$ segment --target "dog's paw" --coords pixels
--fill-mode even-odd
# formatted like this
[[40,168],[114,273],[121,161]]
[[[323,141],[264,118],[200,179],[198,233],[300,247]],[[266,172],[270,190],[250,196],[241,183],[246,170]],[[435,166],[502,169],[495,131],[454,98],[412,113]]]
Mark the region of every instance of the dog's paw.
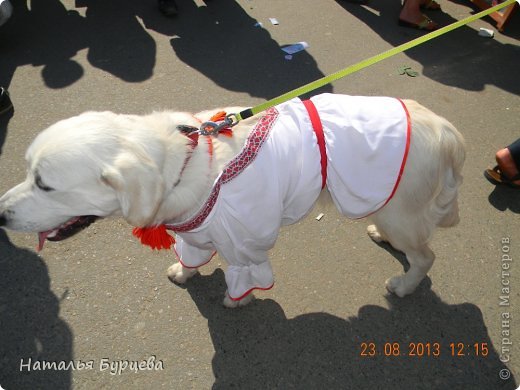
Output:
[[385,284],[387,290],[391,293],[393,293],[399,297],[402,298],[412,292],[413,291],[408,291],[407,287],[405,283],[404,276],[396,276],[387,280]]
[[195,275],[199,271],[195,268],[191,269],[183,267],[181,263],[176,263],[168,268],[167,273],[168,277],[172,282],[180,284],[184,284],[190,278]]
[[386,241],[380,233],[377,228],[376,225],[369,225],[367,228],[367,233],[372,240],[377,243],[385,242]]
[[245,297],[237,301],[238,300],[232,300],[227,291],[226,292],[225,297],[223,301],[223,305],[228,308],[234,308],[241,307],[245,306],[255,299],[253,292],[249,294]]

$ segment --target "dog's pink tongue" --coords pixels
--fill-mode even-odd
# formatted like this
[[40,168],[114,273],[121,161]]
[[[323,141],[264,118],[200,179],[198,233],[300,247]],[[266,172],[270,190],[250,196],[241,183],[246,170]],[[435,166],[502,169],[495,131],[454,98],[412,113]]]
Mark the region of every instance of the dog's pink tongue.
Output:
[[52,231],[48,231],[44,232],[39,232],[38,235],[39,242],[37,248],[38,252],[42,250],[46,239],[47,237]]

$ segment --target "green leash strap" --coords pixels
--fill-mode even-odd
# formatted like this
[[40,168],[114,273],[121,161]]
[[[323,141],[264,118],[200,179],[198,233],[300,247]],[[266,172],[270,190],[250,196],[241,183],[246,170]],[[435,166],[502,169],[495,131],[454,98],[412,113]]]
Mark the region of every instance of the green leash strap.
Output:
[[388,58],[440,36],[501,9],[519,0],[506,0],[505,2],[485,10],[432,32],[384,52],[364,60],[332,74],[321,78],[274,98],[254,107],[244,110],[237,114],[232,115],[236,123],[241,120],[246,119],[267,109],[314,90],[348,75],[354,73]]

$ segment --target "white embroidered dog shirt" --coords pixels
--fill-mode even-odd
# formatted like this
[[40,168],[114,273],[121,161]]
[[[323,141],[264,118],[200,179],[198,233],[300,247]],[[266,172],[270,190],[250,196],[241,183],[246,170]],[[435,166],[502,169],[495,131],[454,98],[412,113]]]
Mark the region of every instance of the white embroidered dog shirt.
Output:
[[[198,267],[208,262],[216,251],[227,260],[228,266],[225,275],[229,296],[235,300],[241,299],[255,289],[270,289],[274,283],[273,274],[266,252],[274,246],[281,226],[294,223],[306,216],[319,196],[322,184],[320,151],[307,109],[299,99],[294,99],[267,111],[251,132],[242,151],[230,162],[216,180],[209,198],[195,215],[183,223],[167,226],[176,232],[175,250],[183,266],[190,268]],[[327,177],[326,184],[339,211],[349,218],[361,218],[377,211],[389,201],[395,192],[404,169],[410,141],[410,119],[402,100],[385,97],[361,97],[331,94],[323,94],[310,98],[319,113],[324,134],[327,160]]]

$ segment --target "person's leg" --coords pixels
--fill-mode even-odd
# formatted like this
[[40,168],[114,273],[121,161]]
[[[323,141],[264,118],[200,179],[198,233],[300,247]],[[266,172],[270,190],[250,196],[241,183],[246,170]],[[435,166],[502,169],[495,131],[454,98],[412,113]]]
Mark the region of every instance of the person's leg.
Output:
[[507,145],[507,149],[509,149],[511,156],[515,164],[515,166],[517,170],[517,172],[520,171],[520,138],[514,142],[508,146]]
[[427,31],[431,31],[438,28],[438,24],[431,20],[421,12],[420,8],[424,0],[406,0],[403,5],[402,9],[399,16],[399,24],[402,26],[410,27],[419,29],[423,29]]
[[493,168],[489,168],[484,171],[484,176],[491,182],[496,185],[499,184],[504,184],[516,188],[520,188],[520,138],[508,146],[497,151],[495,155],[497,165]]
[[519,139],[510,145],[498,151],[497,152],[495,157],[498,165],[503,176],[509,179],[513,179],[514,184],[520,185],[520,180],[514,180],[518,178],[520,167],[520,139]]

